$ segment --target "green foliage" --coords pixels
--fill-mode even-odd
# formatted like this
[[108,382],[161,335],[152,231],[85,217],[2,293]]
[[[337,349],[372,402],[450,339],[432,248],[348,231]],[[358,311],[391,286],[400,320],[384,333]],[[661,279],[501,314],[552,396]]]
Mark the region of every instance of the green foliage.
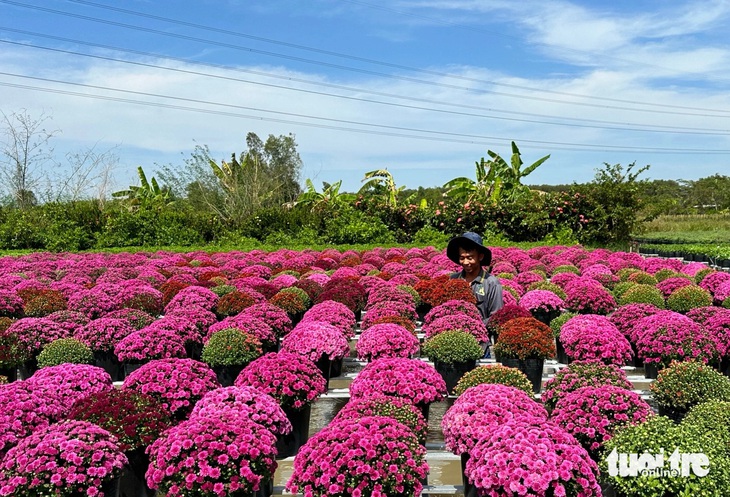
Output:
[[422,352],[434,362],[446,363],[449,364],[465,362],[479,359],[483,354],[483,350],[474,336],[469,333],[459,330],[452,330],[439,333],[425,341],[422,347]]
[[413,243],[420,246],[424,246],[445,247],[451,237],[451,236],[436,229],[430,226],[425,226],[418,230],[413,237]]
[[405,186],[397,187],[392,174],[386,169],[377,169],[366,173],[362,181],[364,184],[358,193],[362,195],[365,194],[375,195],[383,199],[383,204],[389,207],[395,208],[397,206],[398,196],[405,188]]
[[704,453],[709,457],[710,463],[709,474],[703,477],[696,475],[691,471],[689,476],[667,474],[620,477],[607,477],[619,494],[629,497],[706,496],[724,495],[730,483],[730,461],[722,450],[718,450],[718,439],[713,435],[700,435],[681,426],[662,416],[655,416],[638,425],[625,427],[617,431],[613,438],[605,442],[603,456],[599,466],[602,474],[608,474],[608,463],[605,457],[615,449],[617,454],[659,454],[663,452],[667,458],[676,450],[680,453]]
[[573,265],[562,265],[555,267],[552,273],[552,275],[556,275],[556,274],[569,272],[578,275],[580,275],[580,269],[577,267]]
[[559,337],[562,326],[569,320],[579,314],[572,312],[565,312],[550,321],[549,325],[555,337]]
[[661,309],[665,309],[665,302],[660,290],[653,286],[648,284],[637,284],[632,287],[623,292],[623,293],[619,298],[619,304],[621,306],[634,303],[643,303],[652,304]]
[[730,402],[718,400],[709,400],[698,404],[691,408],[688,413],[682,421],[683,428],[704,434],[709,434],[713,435],[724,442],[726,449],[730,450]]
[[469,388],[481,384],[501,384],[517,388],[525,392],[531,397],[534,395],[532,384],[525,374],[521,371],[515,368],[507,367],[500,364],[496,364],[491,366],[480,366],[464,374],[454,389],[454,394],[458,396],[465,392]]
[[635,170],[636,162],[630,164],[625,168],[620,164],[611,165],[605,162],[603,168],[597,170],[594,181],[583,188],[589,202],[593,203],[594,211],[588,216],[594,220],[589,239],[596,243],[614,243],[628,241],[639,224],[637,213],[641,206],[641,200],[639,195],[641,182],[638,177],[650,167],[648,165]]
[[283,294],[291,294],[296,296],[301,302],[304,307],[307,308],[311,307],[312,302],[308,294],[303,289],[296,287],[288,287],[280,290],[278,293]]
[[55,366],[66,363],[83,364],[92,364],[94,361],[94,354],[88,346],[76,339],[72,338],[64,338],[55,340],[44,347],[37,358],[39,367],[44,367]]
[[298,196],[295,205],[305,207],[314,212],[320,212],[328,210],[337,209],[353,203],[356,199],[356,195],[349,193],[340,192],[342,180],[332,183],[323,182],[322,192],[318,192],[310,179],[306,179],[306,190]]
[[154,176],[148,181],[143,169],[140,165],[137,169],[137,171],[140,182],[139,186],[133,185],[128,187],[128,189],[119,191],[112,193],[112,197],[124,200],[130,210],[145,209],[150,209],[159,210],[174,202],[169,188],[161,188]]
[[206,219],[202,219],[198,216],[178,210],[169,210],[155,211],[139,209],[135,212],[124,210],[110,210],[105,213],[105,219],[103,227],[97,237],[97,247],[152,246],[178,245],[185,246],[199,244],[213,239]]
[[530,191],[520,196],[509,198],[501,202],[495,207],[494,220],[497,229],[512,241],[542,240],[555,230],[555,221],[550,216],[550,211],[547,198],[539,193]]
[[553,283],[546,281],[538,281],[529,285],[527,289],[528,291],[535,290],[544,290],[551,291],[559,297],[564,300],[566,299],[566,294],[564,290],[559,286]]
[[377,218],[351,208],[342,208],[333,217],[326,219],[324,229],[322,234],[322,238],[326,243],[337,244],[380,243],[391,243],[395,241],[393,235],[385,224],[381,220]]
[[616,299],[619,300],[625,292],[638,284],[632,281],[621,281],[615,285],[612,291],[613,294]]
[[706,290],[696,285],[689,285],[673,291],[666,301],[668,309],[684,314],[697,307],[704,307],[712,305],[713,301],[712,295]]
[[213,333],[203,348],[201,360],[212,367],[225,366],[240,366],[245,365],[257,358],[262,354],[261,342],[255,337],[237,328],[227,328]]
[[660,406],[681,411],[686,411],[697,404],[711,400],[730,401],[730,380],[710,366],[699,361],[687,361],[681,362],[673,361],[670,366],[661,370],[656,380],[652,383],[650,388],[656,402]]

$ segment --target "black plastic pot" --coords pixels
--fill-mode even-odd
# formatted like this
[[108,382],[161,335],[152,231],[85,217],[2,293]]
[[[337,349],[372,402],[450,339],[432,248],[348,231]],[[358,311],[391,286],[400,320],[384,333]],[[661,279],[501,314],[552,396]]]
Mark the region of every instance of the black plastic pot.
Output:
[[523,372],[528,378],[532,384],[534,393],[536,394],[541,392],[542,386],[542,379],[544,362],[544,358],[527,358],[524,360],[513,358],[506,358],[502,357],[501,361],[504,366],[516,368]]
[[219,383],[224,387],[232,386],[245,365],[233,365],[229,366],[216,366],[212,368],[215,373]]
[[277,435],[277,459],[282,459],[296,455],[301,447],[307,442],[309,434],[309,425],[311,410],[311,405],[307,404],[306,406],[299,410],[288,407],[283,408],[286,415],[292,425],[292,432],[286,435]]
[[469,361],[456,363],[446,363],[435,361],[434,366],[436,370],[442,377],[446,384],[447,390],[450,394],[463,375],[472,370],[476,367],[476,360]]

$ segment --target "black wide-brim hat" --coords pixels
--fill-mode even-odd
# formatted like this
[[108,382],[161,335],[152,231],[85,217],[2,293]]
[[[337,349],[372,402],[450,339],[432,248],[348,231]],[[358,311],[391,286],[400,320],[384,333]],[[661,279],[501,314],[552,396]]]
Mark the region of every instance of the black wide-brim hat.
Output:
[[449,243],[446,250],[447,257],[456,264],[459,264],[459,248],[470,249],[475,248],[484,255],[482,262],[482,266],[488,266],[491,262],[492,255],[490,249],[484,246],[482,238],[479,234],[472,232],[465,232],[460,236],[453,238]]

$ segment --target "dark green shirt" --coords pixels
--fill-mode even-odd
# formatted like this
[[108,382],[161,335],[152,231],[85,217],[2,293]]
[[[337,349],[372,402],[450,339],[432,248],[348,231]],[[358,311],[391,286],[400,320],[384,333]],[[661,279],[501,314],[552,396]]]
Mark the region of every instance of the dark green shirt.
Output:
[[[492,314],[504,306],[503,299],[503,292],[501,284],[497,278],[486,271],[482,268],[478,276],[470,283],[472,292],[476,298],[478,308],[485,326]],[[465,279],[464,270],[451,274],[451,279]]]

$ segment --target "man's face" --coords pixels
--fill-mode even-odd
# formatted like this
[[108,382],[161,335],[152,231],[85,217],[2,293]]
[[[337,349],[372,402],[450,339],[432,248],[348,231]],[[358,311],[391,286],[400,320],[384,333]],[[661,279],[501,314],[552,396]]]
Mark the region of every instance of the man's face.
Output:
[[475,249],[467,250],[459,247],[459,263],[465,271],[467,273],[473,273],[481,269],[481,262],[484,256],[485,255],[481,253]]

